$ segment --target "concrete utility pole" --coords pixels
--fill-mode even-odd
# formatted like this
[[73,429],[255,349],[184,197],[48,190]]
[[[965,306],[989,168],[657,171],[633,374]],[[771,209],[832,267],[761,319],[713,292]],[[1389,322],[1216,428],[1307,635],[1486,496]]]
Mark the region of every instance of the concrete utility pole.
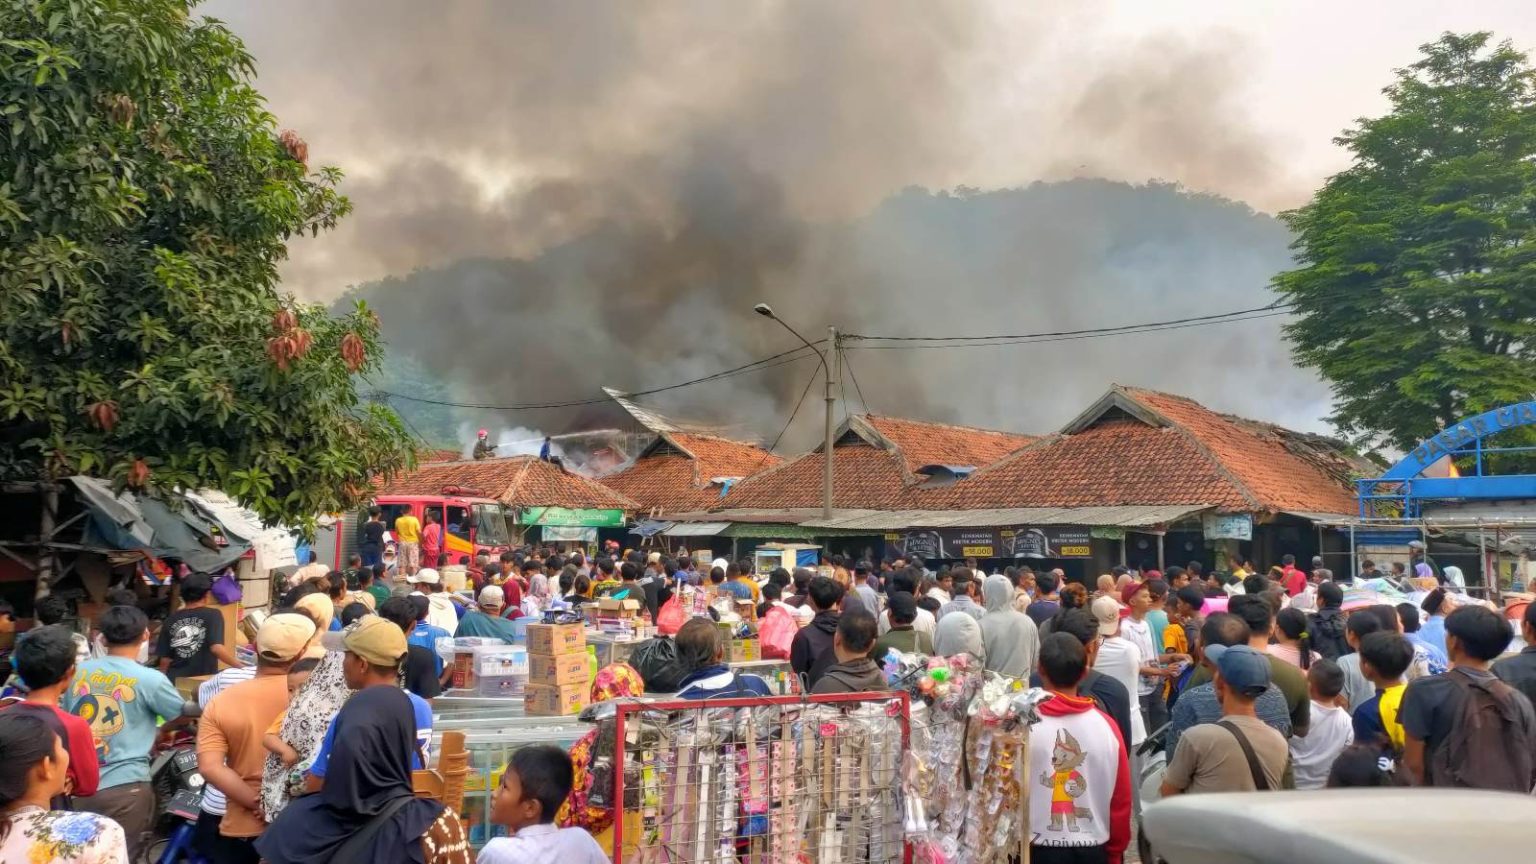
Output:
[[822,517],[829,520],[833,514],[833,450],[835,430],[834,417],[834,407],[837,396],[835,386],[841,374],[833,372],[833,364],[840,363],[839,337],[835,326],[828,326],[827,346],[825,350],[819,349],[778,316],[771,307],[764,303],[759,303],[753,308],[756,313],[776,321],[816,354],[825,374],[824,459],[823,500]]

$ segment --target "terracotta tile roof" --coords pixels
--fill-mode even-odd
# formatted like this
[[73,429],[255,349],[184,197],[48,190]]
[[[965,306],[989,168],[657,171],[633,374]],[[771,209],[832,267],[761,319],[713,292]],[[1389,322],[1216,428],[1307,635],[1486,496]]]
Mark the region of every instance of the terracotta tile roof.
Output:
[[1032,436],[968,427],[918,421],[874,415],[865,415],[861,418],[901,451],[907,471],[913,472],[922,467],[936,464],[977,467],[991,464],[1011,452],[1035,440]]
[[1219,505],[1242,510],[1246,501],[1187,437],[1172,428],[1153,427],[1132,419],[1106,421],[1078,434],[1047,437],[945,489],[949,509],[1039,506],[1061,507],[1168,504]]
[[514,507],[553,506],[575,508],[615,508],[633,511],[640,508],[634,500],[602,484],[532,456],[421,464],[415,471],[401,476],[386,484],[378,494],[415,495],[440,494],[445,487],[453,486],[495,499]]
[[[1116,387],[1062,434],[1045,438],[949,487],[948,507],[1159,505],[1163,504],[1210,504],[1225,512],[1273,512],[1283,510],[1341,513],[1354,513],[1352,490],[1344,475],[1320,467],[1321,457],[1299,455],[1291,439],[1307,437],[1275,426],[1219,414],[1188,399],[1152,391]],[[1321,452],[1323,439],[1311,435],[1310,446]],[[1348,460],[1335,451],[1339,463]]]
[[[989,463],[1033,440],[1026,436],[938,423],[867,415],[851,417],[838,439],[834,460],[834,506],[840,508],[879,509],[923,509],[943,500],[942,490],[923,488],[920,484],[925,478],[914,471],[929,464],[975,466]],[[823,458],[819,449],[739,482],[715,508],[784,508],[819,507],[822,499]]]
[[[839,508],[906,509],[910,506],[909,494],[917,490],[909,483],[901,465],[899,456],[861,440],[852,444],[841,444],[835,448],[834,469],[834,506]],[[735,485],[726,497],[717,501],[714,508],[812,508],[821,506],[824,463],[822,452],[818,450],[793,459],[774,469],[762,472]]]
[[670,513],[710,509],[721,504],[720,486],[711,482],[717,477],[742,478],[779,465],[782,459],[753,444],[700,434],[667,432],[629,467],[601,478],[600,482],[635,500],[646,512],[658,507],[661,512]]
[[457,450],[445,449],[429,449],[418,452],[418,464],[459,461],[462,457],[461,452]]
[[1148,390],[1126,389],[1129,395],[1161,414],[1192,436],[1247,488],[1265,511],[1294,510],[1348,514],[1356,512],[1357,505],[1349,485],[1286,445],[1299,434],[1270,424],[1219,414],[1187,398]]

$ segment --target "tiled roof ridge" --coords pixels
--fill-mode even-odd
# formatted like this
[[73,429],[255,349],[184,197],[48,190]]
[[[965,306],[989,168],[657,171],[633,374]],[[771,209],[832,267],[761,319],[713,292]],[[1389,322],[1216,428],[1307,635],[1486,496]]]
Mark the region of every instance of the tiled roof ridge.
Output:
[[870,413],[866,412],[857,416],[869,421],[889,420],[893,422],[948,429],[961,432],[977,433],[1002,437],[1033,438],[1032,434],[1028,433],[937,421],[908,418]]
[[1187,397],[1144,388],[1125,387],[1116,383],[1112,387],[1137,402],[1140,406],[1163,420],[1207,459],[1216,471],[1232,485],[1257,513],[1269,509],[1250,485],[1227,467],[1223,462],[1199,437],[1181,423],[1175,421],[1146,401],[1138,397],[1141,392],[1182,402],[1213,414],[1218,414],[1197,401]]

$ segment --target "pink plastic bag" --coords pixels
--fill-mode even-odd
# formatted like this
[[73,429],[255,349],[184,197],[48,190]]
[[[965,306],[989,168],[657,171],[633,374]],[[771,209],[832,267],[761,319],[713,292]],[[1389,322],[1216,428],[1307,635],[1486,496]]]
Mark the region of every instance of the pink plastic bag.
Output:
[[689,618],[676,594],[659,608],[656,625],[658,633],[665,636],[675,635]]
[[799,629],[795,616],[783,607],[775,606],[769,609],[759,628],[759,634],[762,657],[766,659],[788,659],[793,641]]

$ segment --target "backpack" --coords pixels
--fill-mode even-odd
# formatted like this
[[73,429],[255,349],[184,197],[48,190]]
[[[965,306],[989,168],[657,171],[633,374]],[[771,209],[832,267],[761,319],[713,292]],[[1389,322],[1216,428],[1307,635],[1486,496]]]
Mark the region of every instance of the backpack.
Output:
[[1332,614],[1315,613],[1309,616],[1309,626],[1312,631],[1311,642],[1314,649],[1326,659],[1336,661],[1342,656],[1352,653],[1345,636],[1346,624],[1344,617],[1336,611]]
[[1430,786],[1476,788],[1530,794],[1536,782],[1536,731],[1526,725],[1518,692],[1499,679],[1470,676],[1456,668],[1442,676],[1463,691],[1464,699],[1447,738],[1434,749],[1426,768]]
[[641,642],[631,653],[628,663],[642,676],[647,693],[676,693],[686,675],[679,662],[675,644],[670,638],[662,637]]
[[792,644],[799,627],[794,615],[782,607],[775,606],[770,608],[759,628],[760,649],[763,659],[789,659]]

